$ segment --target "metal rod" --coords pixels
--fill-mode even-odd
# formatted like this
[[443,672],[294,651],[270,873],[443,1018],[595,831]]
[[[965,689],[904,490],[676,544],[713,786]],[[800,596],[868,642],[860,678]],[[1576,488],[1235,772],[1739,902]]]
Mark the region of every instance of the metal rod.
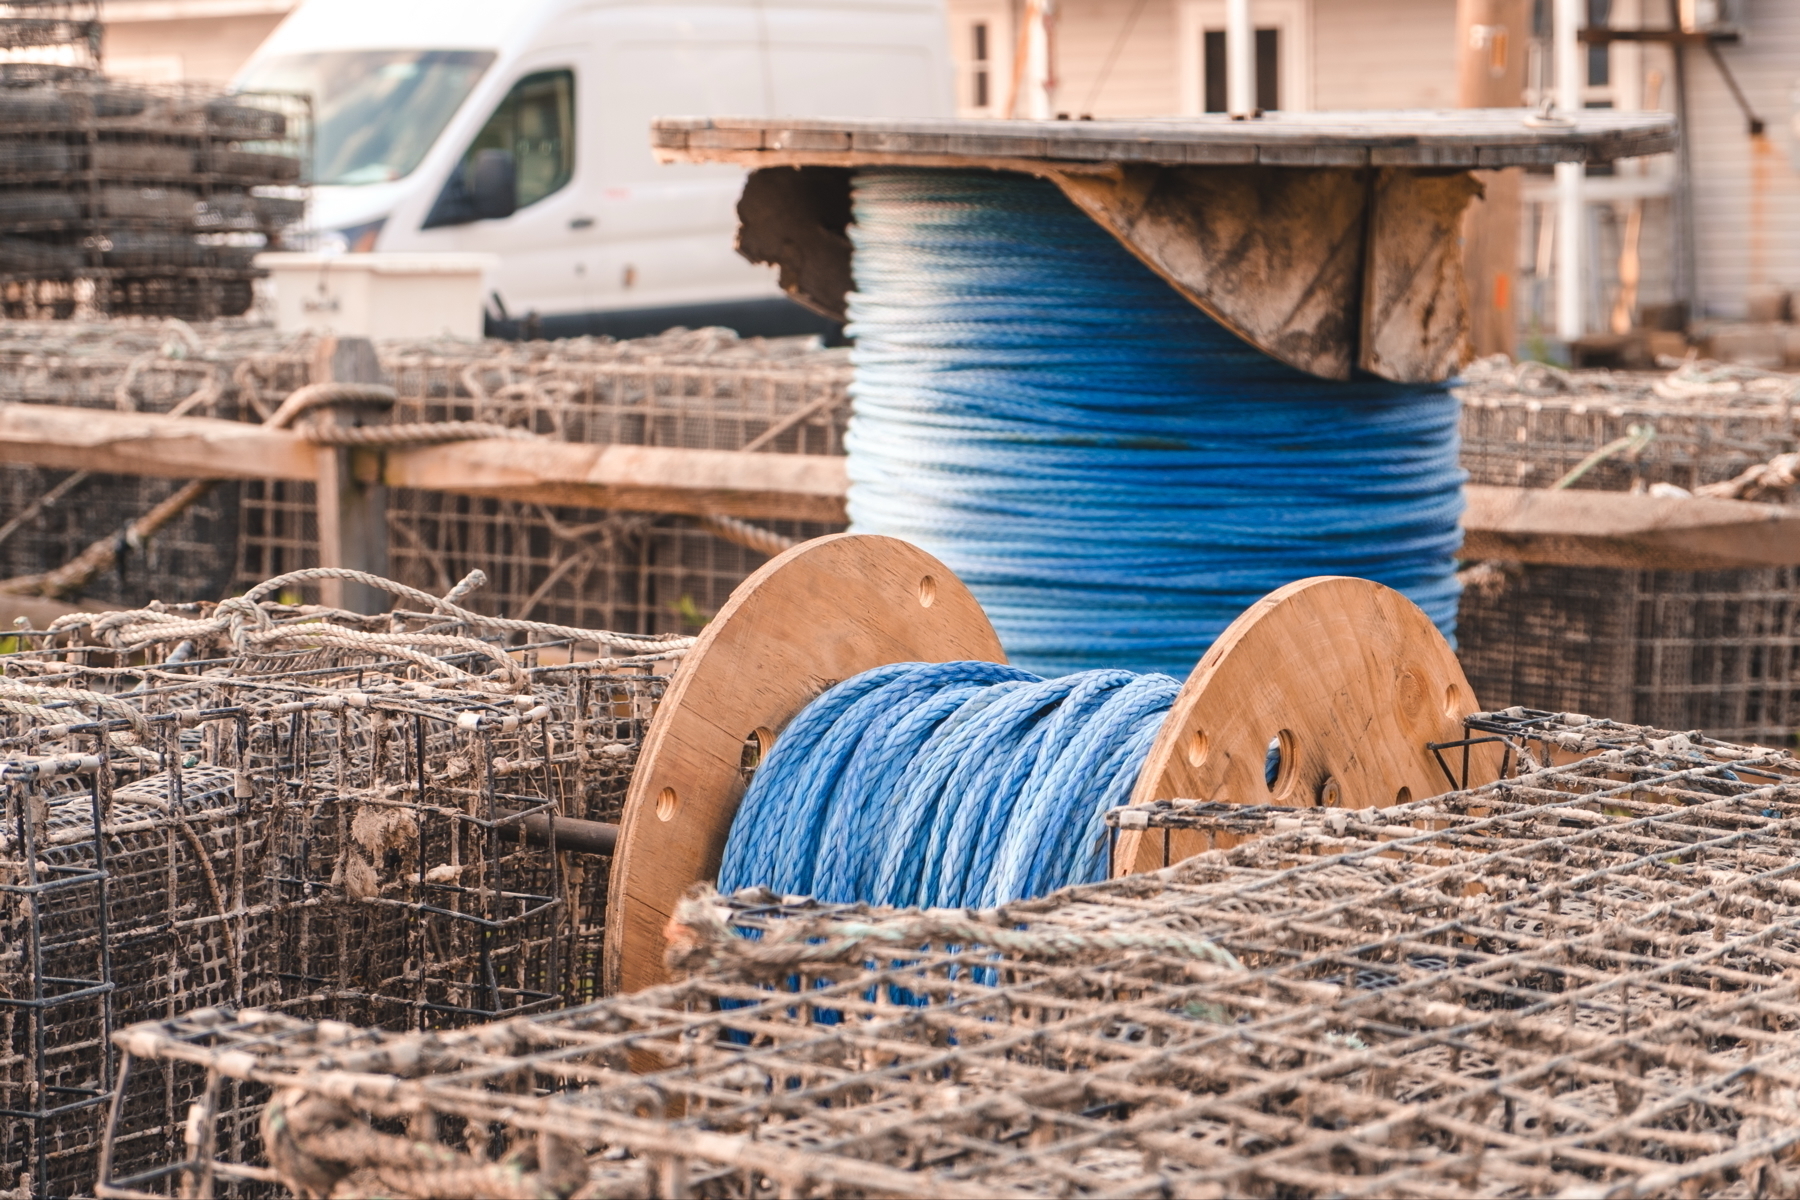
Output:
[[1227,7],[1227,104],[1229,115],[1236,120],[1255,115],[1256,105],[1254,34],[1249,0],[1229,0]]

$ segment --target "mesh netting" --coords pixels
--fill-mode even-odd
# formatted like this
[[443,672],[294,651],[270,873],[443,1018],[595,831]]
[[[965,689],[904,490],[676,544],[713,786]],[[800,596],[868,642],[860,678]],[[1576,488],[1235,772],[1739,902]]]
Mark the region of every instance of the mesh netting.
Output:
[[[1468,577],[1458,625],[1459,656],[1479,698],[1598,713],[1668,728],[1699,728],[1734,739],[1785,745],[1800,726],[1800,611],[1794,604],[1796,574],[1793,567],[1687,572],[1506,564],[1483,567]],[[1478,365],[1464,391],[1463,461],[1474,483],[1535,488],[1552,486],[1603,447],[1625,445],[1581,475],[1573,486],[1608,490],[1693,489],[1722,483],[1795,449],[1793,409],[1800,378],[1741,368],[1687,368],[1670,375],[1560,372],[1527,363],[1517,369]],[[1785,502],[1785,493],[1750,497]]]
[[[337,1195],[997,1196],[1775,1195],[1795,1186],[1800,907],[1791,884],[1800,807],[1800,763],[1784,753],[1522,709],[1471,719],[1470,741],[1504,744],[1506,779],[1392,809],[1274,809],[1165,803],[1123,824],[1217,832],[1223,846],[1165,870],[980,912],[869,910],[757,894],[691,896],[670,928],[681,981],[580,1009],[421,1038],[314,1024],[265,1011],[196,1013],[120,1035],[135,1061],[187,1068],[271,1098],[260,1128],[281,1133],[266,1159],[236,1158],[208,1135],[138,1187],[211,1186],[270,1176]],[[1460,743],[1438,748],[1455,775]]]
[[[850,368],[841,351],[821,351],[809,339],[741,340],[723,330],[703,330],[629,342],[583,339],[550,343],[383,343],[383,371],[399,393],[394,422],[469,420],[501,424],[568,441],[811,454],[840,454]],[[419,587],[443,591],[470,569],[483,569],[491,585],[471,601],[484,612],[646,633],[695,631],[768,556],[688,518],[539,505],[398,489],[388,498],[390,574]],[[263,420],[287,394],[311,381],[315,343],[251,328],[212,327],[200,335],[178,328],[121,323],[115,326],[0,325],[0,399]],[[116,566],[93,580],[83,596],[102,603],[140,605],[160,596],[221,596],[267,577],[319,563],[313,486],[306,482],[248,481],[223,483],[141,546],[121,543]],[[122,529],[180,486],[174,482],[6,465],[0,473],[8,517],[0,521],[0,579],[37,575],[68,562],[99,535]],[[802,539],[840,528],[817,523],[766,522],[777,536]]]
[[161,1161],[180,1138],[194,1079],[119,1090],[110,1029],[207,1005],[257,1005],[398,1029],[440,1028],[589,1001],[598,994],[609,856],[556,850],[556,822],[616,822],[646,725],[685,640],[620,641],[608,633],[489,621],[426,596],[403,594],[397,613],[372,618],[274,602],[176,606],[66,620],[0,659],[0,774],[5,784],[0,859],[0,1026],[9,1040],[0,1077],[0,1185],[43,1195],[83,1194],[91,1189],[102,1105],[114,1101],[128,1131],[117,1144],[120,1163]]

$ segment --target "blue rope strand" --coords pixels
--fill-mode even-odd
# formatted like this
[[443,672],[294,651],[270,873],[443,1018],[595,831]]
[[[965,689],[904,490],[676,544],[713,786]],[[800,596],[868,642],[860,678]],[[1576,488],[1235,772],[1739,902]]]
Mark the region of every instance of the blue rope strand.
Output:
[[1450,636],[1459,592],[1454,576],[1463,475],[1457,464],[1457,403],[1444,387],[1316,380],[1249,347],[1180,297],[1046,182],[1001,173],[870,169],[854,177],[855,292],[849,299],[856,377],[848,442],[852,529],[904,537],[943,559],[980,599],[1014,662],[1041,675],[1116,666],[1184,676],[1229,622],[1276,586],[1315,574],[1369,577],[1405,592]]

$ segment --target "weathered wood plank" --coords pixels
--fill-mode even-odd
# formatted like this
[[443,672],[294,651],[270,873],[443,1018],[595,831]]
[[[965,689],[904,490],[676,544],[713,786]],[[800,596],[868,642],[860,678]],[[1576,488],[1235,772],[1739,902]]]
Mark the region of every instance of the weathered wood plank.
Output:
[[20,403],[0,403],[0,460],[41,466],[182,479],[256,478],[313,481],[317,476],[317,449],[296,434],[239,422],[197,417],[177,417]]
[[764,454],[624,445],[596,445],[498,440],[482,440],[389,452],[382,477],[387,485],[551,504],[694,515],[724,514],[744,518],[841,522],[845,520],[846,460],[835,456]]
[[1595,567],[1690,570],[1800,565],[1800,509],[1777,505],[1695,497],[1665,497],[1591,490],[1543,490],[1471,485],[1466,490],[1464,558]]
[[[1671,115],[1586,109],[1566,128],[1528,124],[1525,109],[1467,109],[1328,113],[1270,113],[1256,120],[1234,121],[1220,114],[1161,120],[1081,121],[1000,121],[981,119],[869,119],[680,118],[654,122],[651,142],[664,161],[729,161],[755,166],[783,163],[850,166],[955,155],[1174,165],[1214,161],[1257,161],[1298,166],[1468,166],[1499,167],[1561,161],[1599,162],[1672,150],[1677,140]],[[847,159],[806,158],[807,153],[848,155]],[[800,134],[819,136],[801,147]]]
[[1481,187],[1468,173],[1430,174],[1385,167],[1376,173],[1367,237],[1358,364],[1367,371],[1396,382],[1434,382],[1446,379],[1467,361],[1469,337],[1467,290],[1463,275],[1460,234],[1463,212]]
[[1123,168],[1115,177],[1051,174],[1066,196],[1192,302],[1257,348],[1298,368],[1326,378],[1348,379],[1356,354],[1366,183],[1357,173],[1327,169],[1305,171],[1264,167],[1166,168],[1139,165]]

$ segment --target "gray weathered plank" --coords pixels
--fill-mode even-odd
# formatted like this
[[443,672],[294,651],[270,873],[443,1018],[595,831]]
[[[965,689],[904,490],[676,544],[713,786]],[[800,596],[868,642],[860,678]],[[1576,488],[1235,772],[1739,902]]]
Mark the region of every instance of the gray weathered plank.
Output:
[[766,166],[772,153],[793,165],[806,163],[805,153],[833,154],[830,165],[858,165],[857,156],[993,156],[1070,161],[1144,162],[1168,165],[1249,161],[1305,167],[1374,165],[1412,167],[1541,165],[1558,161],[1598,162],[1672,150],[1677,140],[1671,114],[1584,110],[1567,127],[1532,123],[1528,109],[1470,109],[1326,113],[1271,113],[1253,120],[1234,121],[1221,115],[1126,121],[1004,121],[973,119],[875,119],[671,118],[655,121],[651,140],[659,156],[671,160],[733,161]]

